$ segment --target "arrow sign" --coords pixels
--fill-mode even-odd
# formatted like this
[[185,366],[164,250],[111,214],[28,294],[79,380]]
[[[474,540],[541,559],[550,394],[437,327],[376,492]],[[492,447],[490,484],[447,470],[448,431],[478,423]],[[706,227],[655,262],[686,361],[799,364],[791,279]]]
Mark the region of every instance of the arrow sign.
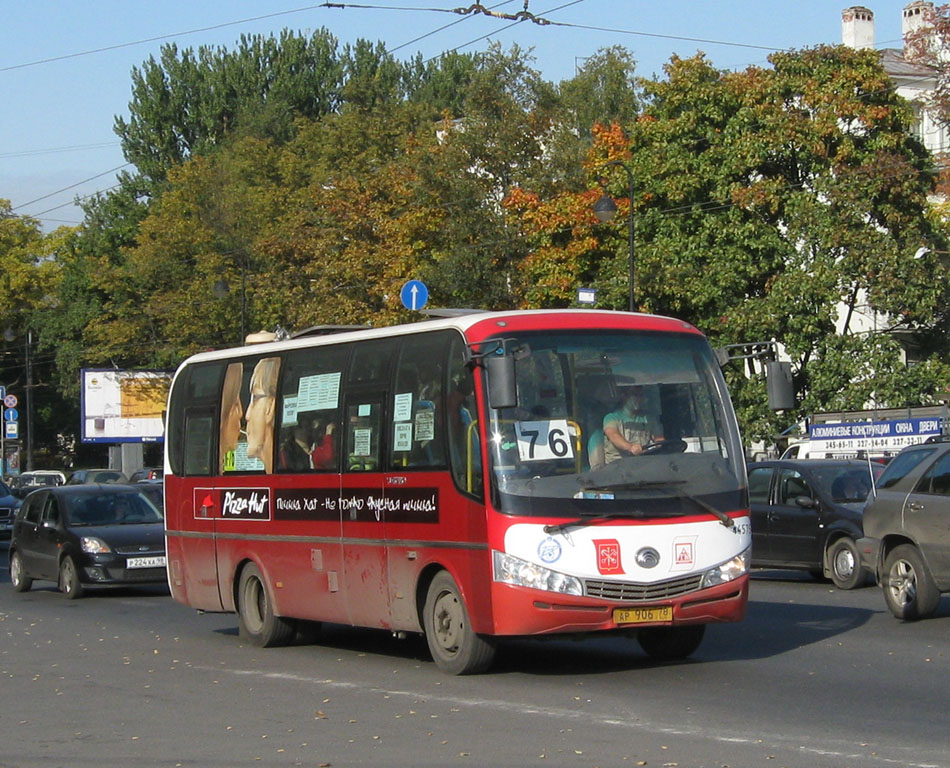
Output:
[[406,308],[414,311],[422,309],[428,301],[428,290],[426,285],[422,282],[418,280],[410,280],[406,282],[401,291],[401,301]]
[[4,412],[4,420],[7,422],[16,422],[18,419],[18,411],[14,408],[7,408]]

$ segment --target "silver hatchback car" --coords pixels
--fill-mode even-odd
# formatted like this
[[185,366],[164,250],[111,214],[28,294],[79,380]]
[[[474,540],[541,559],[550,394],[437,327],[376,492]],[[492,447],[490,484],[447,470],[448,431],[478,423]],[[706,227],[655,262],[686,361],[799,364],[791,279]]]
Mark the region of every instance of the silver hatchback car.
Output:
[[864,566],[876,575],[889,610],[900,620],[915,620],[932,615],[937,609],[942,592],[950,592],[950,438],[943,437],[903,449],[888,465],[878,481],[876,495],[865,509],[863,516],[864,537],[858,540],[857,545]]

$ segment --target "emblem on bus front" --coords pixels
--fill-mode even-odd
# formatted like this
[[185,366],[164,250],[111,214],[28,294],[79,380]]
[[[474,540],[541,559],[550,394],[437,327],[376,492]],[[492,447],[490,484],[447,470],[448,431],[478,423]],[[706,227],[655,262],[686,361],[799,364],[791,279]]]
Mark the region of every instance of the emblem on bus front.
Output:
[[657,566],[660,562],[660,556],[658,551],[651,547],[644,547],[636,553],[635,560],[640,567],[649,569]]
[[552,537],[548,537],[540,543],[538,550],[538,555],[542,562],[548,563],[552,563],[558,560],[561,555],[561,546],[559,542]]

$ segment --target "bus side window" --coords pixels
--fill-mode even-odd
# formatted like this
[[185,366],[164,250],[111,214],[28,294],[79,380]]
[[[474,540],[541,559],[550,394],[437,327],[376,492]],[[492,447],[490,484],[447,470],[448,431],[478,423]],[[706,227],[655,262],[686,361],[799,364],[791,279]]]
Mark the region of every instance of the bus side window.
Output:
[[443,393],[445,375],[444,354],[451,331],[403,337],[392,397],[390,466],[397,469],[410,467],[429,468],[446,466],[444,436],[445,401]]
[[207,476],[211,474],[212,468],[212,458],[214,418],[205,408],[198,411],[192,411],[186,412],[184,422],[184,474],[190,476]]
[[344,471],[354,472],[367,471],[378,471],[380,467],[380,438],[382,423],[382,408],[379,402],[358,402],[348,404],[346,415],[346,464]]
[[216,362],[189,366],[180,372],[175,382],[168,413],[166,438],[171,472],[175,474],[210,475],[212,471],[213,432],[216,419],[216,406],[224,367],[223,363]]
[[465,363],[463,341],[456,336],[451,342],[448,367],[449,391],[446,398],[446,414],[452,474],[459,488],[481,498],[483,494],[481,451],[478,435],[477,412],[473,390],[473,373]]
[[277,472],[338,471],[340,449],[339,432],[342,378],[351,346],[338,344],[309,349],[297,350],[286,354],[277,410],[279,422],[279,436]]

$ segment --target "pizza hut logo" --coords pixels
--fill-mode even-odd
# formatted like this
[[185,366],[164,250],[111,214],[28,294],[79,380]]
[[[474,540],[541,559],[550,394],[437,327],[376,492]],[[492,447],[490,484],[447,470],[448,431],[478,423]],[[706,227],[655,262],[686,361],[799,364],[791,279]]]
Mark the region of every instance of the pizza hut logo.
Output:
[[619,542],[615,539],[592,540],[596,548],[597,558],[597,567],[600,574],[605,575],[610,575],[623,574],[624,572],[621,560],[621,555]]

